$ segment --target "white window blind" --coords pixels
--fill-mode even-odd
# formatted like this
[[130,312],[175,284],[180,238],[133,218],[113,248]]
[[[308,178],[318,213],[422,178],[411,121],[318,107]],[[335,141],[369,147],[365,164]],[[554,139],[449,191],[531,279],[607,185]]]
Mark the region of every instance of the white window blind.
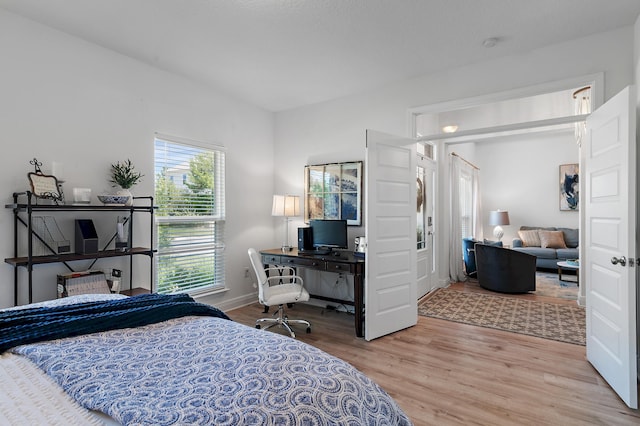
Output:
[[472,175],[465,170],[461,171],[459,193],[460,228],[461,232],[460,239],[468,237],[473,237],[472,220],[473,210],[472,212],[473,200]]
[[205,148],[165,138],[157,137],[155,141],[155,200],[158,207],[156,218],[158,233],[158,248],[157,263],[158,283],[157,288],[159,293],[195,293],[216,290],[225,286],[224,259],[225,235],[225,152],[220,149]]

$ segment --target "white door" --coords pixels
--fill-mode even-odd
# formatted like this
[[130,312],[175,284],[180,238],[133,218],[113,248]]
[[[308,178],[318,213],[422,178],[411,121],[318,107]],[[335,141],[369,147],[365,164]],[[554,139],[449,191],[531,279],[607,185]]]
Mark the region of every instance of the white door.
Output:
[[417,268],[417,293],[418,299],[434,289],[437,281],[435,270],[436,261],[434,248],[435,230],[435,207],[434,203],[436,192],[436,187],[435,183],[436,175],[436,166],[434,161],[429,159],[424,155],[418,152],[417,161],[417,258],[416,264]]
[[416,142],[410,139],[393,136],[367,130],[366,154],[365,227],[368,245],[365,274],[365,339],[370,340],[415,325],[417,321],[416,252]]
[[587,196],[582,197],[585,204],[585,248],[584,275],[586,284],[587,358],[630,408],[637,408],[636,312],[636,268],[635,264],[636,242],[636,195],[635,90],[629,86],[590,115],[587,121],[587,139],[584,147],[585,191]]

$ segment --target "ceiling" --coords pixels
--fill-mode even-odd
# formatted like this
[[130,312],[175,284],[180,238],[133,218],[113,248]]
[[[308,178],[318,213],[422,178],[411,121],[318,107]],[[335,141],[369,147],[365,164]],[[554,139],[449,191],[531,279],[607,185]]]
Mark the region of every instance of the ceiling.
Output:
[[[545,46],[633,24],[640,13],[640,0],[630,0],[341,0],[0,0],[0,7],[12,12],[165,70],[211,86],[217,90],[271,111],[281,111],[365,91],[391,83],[450,68],[503,56],[517,54]],[[495,47],[483,47],[483,41],[488,38],[497,38]]]

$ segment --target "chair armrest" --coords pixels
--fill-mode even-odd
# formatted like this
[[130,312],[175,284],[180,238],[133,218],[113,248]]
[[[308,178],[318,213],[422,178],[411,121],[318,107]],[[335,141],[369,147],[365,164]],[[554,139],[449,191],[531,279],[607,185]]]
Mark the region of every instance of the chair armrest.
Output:
[[517,238],[514,238],[512,241],[512,248],[517,247],[523,247],[522,240]]

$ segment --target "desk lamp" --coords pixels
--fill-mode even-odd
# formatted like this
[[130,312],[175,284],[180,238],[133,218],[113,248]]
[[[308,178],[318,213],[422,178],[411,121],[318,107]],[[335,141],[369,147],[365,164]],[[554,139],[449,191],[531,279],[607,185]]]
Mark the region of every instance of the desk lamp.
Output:
[[499,210],[495,211],[490,212],[489,224],[495,226],[493,234],[500,242],[504,234],[502,227],[502,225],[509,225],[510,223],[509,218],[508,211],[502,211]]
[[300,197],[291,195],[273,195],[272,216],[281,216],[285,217],[286,236],[282,246],[282,251],[285,252],[291,251],[292,247],[289,244],[289,227],[290,217],[300,216]]

